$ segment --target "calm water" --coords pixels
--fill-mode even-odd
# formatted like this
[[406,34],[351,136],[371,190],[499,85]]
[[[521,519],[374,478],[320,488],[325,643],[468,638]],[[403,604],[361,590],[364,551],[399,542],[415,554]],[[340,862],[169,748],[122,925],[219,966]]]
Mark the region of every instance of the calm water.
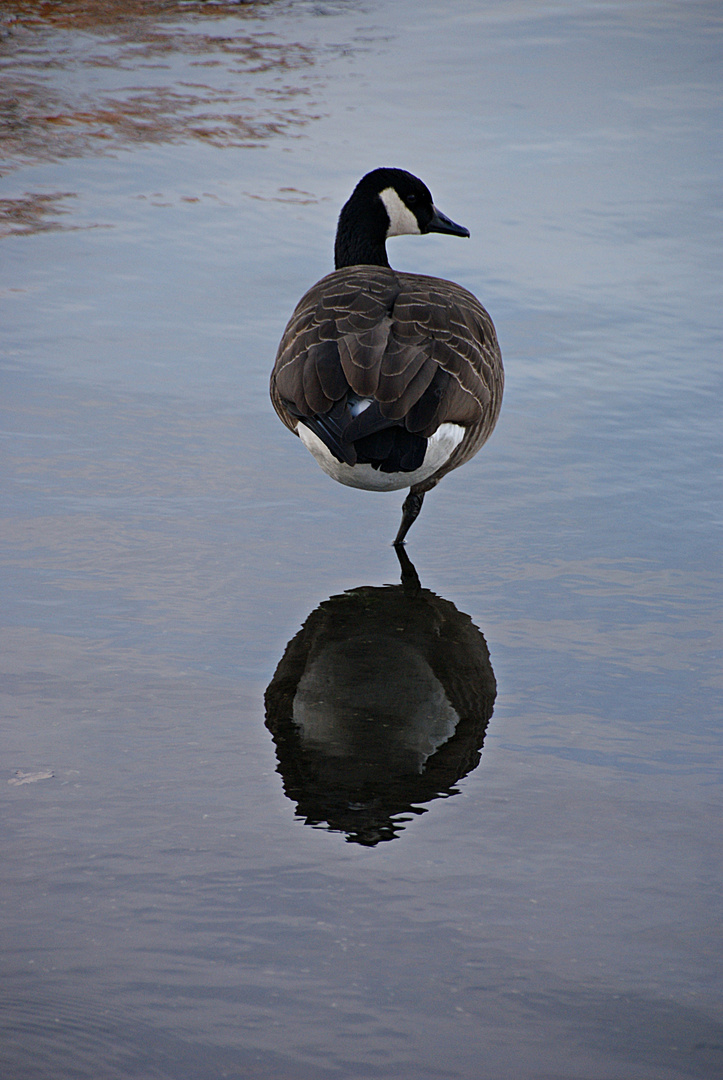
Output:
[[[698,2],[481,0],[52,3],[6,0],[1,9],[2,238],[2,815],[3,1027],[0,1074],[10,1080],[262,1080],[677,1080],[721,1076],[719,642],[721,575],[715,454],[720,448],[720,291],[717,226],[720,6]],[[442,210],[471,229],[472,238],[402,238],[389,245],[394,266],[453,278],[478,294],[496,319],[509,379],[501,419],[489,445],[430,495],[411,534],[404,576],[389,543],[397,527],[402,494],[376,495],[335,486],[277,420],[267,401],[268,372],[286,319],[302,291],[330,268],[336,214],[359,176],[383,163],[421,174]]]

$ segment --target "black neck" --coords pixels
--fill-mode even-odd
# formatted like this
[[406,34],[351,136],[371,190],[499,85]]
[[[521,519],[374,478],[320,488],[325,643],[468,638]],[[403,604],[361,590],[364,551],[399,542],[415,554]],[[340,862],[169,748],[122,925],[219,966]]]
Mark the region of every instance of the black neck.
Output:
[[385,244],[389,220],[386,210],[375,191],[372,197],[360,197],[360,193],[356,191],[343,208],[340,214],[335,243],[335,269],[356,265],[374,265],[389,267]]
[[357,265],[374,265],[386,267],[390,266],[387,256],[384,241],[380,243],[374,243],[368,238],[350,237],[341,239],[337,236],[335,247],[335,269]]

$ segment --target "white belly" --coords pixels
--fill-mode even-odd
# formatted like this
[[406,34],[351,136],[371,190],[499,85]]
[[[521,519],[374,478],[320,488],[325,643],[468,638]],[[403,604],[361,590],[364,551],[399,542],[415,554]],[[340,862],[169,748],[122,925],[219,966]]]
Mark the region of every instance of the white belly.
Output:
[[445,463],[464,436],[464,427],[450,423],[442,424],[429,440],[422,465],[412,472],[385,473],[367,464],[351,466],[336,459],[322,441],[300,421],[297,430],[302,441],[324,471],[335,480],[348,486],[369,490],[388,491],[406,488],[425,480],[432,475]]

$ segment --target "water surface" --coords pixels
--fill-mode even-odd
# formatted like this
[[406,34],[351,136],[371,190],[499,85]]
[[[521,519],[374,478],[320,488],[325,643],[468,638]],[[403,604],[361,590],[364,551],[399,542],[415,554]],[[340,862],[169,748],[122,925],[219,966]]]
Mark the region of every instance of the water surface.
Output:
[[[2,13],[2,555],[3,1073],[14,1078],[240,1078],[377,1080],[682,1080],[721,1072],[719,647],[720,557],[715,456],[720,447],[718,165],[713,152],[720,109],[717,6],[703,3],[345,2],[32,4],[7,0]],[[393,266],[453,278],[480,296],[497,324],[508,375],[502,418],[484,451],[430,494],[409,539],[405,578],[391,547],[402,499],[335,486],[277,420],[267,400],[268,374],[284,324],[301,292],[330,268],[336,213],[359,176],[383,163],[421,174],[442,210],[471,229],[471,239],[403,237],[389,244]]]

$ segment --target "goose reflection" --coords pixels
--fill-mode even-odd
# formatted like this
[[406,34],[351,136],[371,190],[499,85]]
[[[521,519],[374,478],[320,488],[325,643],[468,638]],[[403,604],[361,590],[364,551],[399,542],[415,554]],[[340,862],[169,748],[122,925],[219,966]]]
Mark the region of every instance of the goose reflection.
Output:
[[396,838],[412,815],[426,812],[418,804],[456,794],[454,784],[477,766],[496,695],[496,684],[485,639],[470,617],[422,586],[404,548],[398,549],[403,578],[399,586],[359,587],[322,602],[289,643],[265,694],[266,724],[274,739],[285,792],[307,824],[345,833],[348,841],[368,846]]

